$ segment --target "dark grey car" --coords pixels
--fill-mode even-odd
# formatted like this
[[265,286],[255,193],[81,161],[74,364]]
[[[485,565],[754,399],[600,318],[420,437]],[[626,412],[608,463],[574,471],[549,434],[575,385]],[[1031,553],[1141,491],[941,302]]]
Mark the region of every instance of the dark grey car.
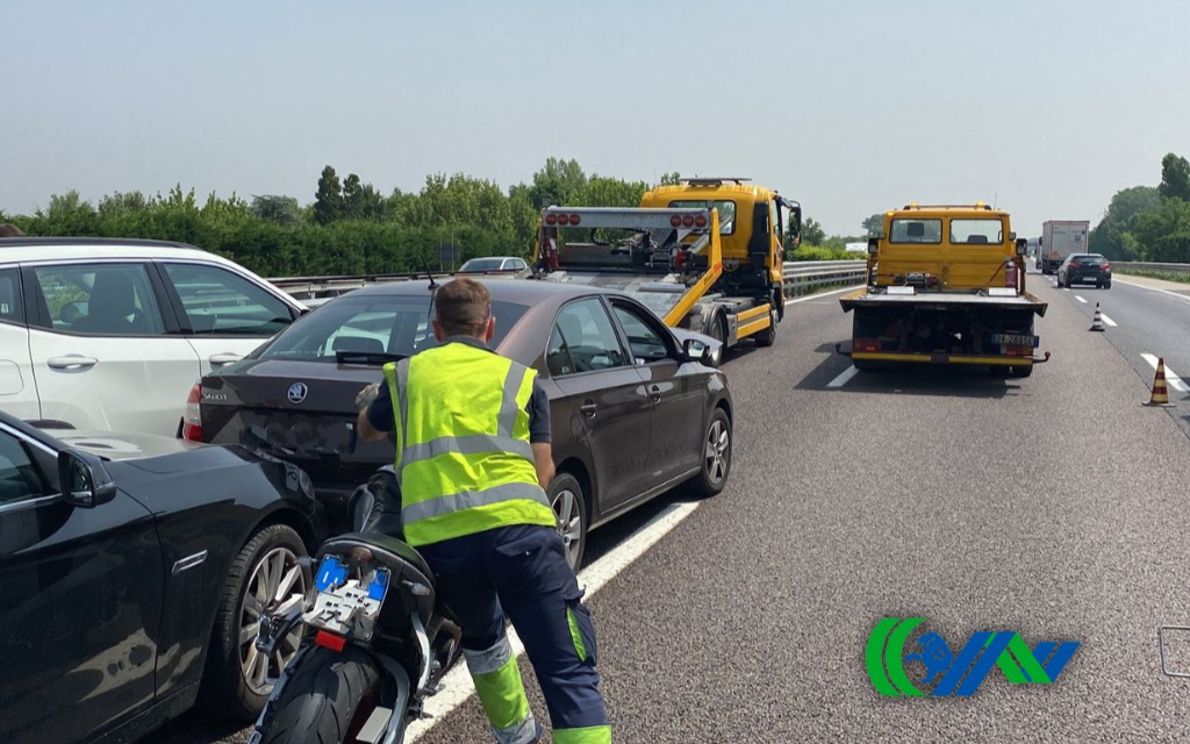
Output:
[[[551,402],[554,459],[559,471],[549,490],[573,564],[580,564],[588,530],[677,485],[689,482],[695,491],[711,496],[722,489],[730,471],[733,409],[725,375],[708,365],[719,351],[710,337],[670,330],[650,310],[629,297],[595,288],[524,280],[485,281],[492,295],[496,334],[492,342],[498,352],[536,369]],[[366,443],[354,436],[355,396],[365,385],[383,380],[380,365],[433,346],[430,285],[422,280],[367,287],[335,299],[299,320],[247,358],[203,378],[197,391],[199,426],[187,426],[189,435],[211,442],[258,445],[301,466],[309,474],[334,523],[344,524],[346,499],[375,469],[392,461],[392,442]]]
[[1068,256],[1059,267],[1057,271],[1057,278],[1058,286],[1072,287],[1076,283],[1083,283],[1094,284],[1100,288],[1111,288],[1111,264],[1102,254],[1077,253]]

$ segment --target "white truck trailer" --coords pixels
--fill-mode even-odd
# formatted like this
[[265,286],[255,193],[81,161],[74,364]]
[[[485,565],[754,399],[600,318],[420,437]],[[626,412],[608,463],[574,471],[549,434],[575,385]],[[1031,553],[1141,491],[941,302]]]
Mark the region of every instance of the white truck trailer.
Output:
[[1043,223],[1043,232],[1038,254],[1038,264],[1043,274],[1053,274],[1069,254],[1087,252],[1090,227],[1089,221],[1051,220]]

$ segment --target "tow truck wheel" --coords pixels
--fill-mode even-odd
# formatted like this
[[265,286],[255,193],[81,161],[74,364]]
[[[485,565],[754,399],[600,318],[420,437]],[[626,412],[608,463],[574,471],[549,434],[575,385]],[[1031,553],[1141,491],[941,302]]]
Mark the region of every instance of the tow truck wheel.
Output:
[[778,324],[777,311],[771,308],[770,313],[770,326],[755,336],[758,347],[770,347],[775,343]]
[[1028,378],[1032,373],[1033,369],[1033,365],[1026,365],[1024,366],[1017,366],[1011,367],[1010,375],[1014,378]]

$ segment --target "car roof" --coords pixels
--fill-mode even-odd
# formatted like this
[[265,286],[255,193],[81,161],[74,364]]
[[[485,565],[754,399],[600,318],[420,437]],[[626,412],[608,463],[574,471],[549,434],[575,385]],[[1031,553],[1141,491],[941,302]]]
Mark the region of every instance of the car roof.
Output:
[[[586,285],[575,285],[543,280],[521,279],[494,279],[472,278],[488,288],[493,300],[532,304],[550,299],[565,299],[596,294],[616,294],[616,290]],[[381,295],[396,295],[401,296],[422,294],[430,288],[427,279],[372,284],[353,291],[343,297],[365,298]],[[447,276],[436,280],[439,286],[450,280]]]
[[14,238],[0,238],[0,263],[11,263],[31,261],[113,258],[142,258],[147,259],[170,258],[197,259],[231,265],[235,264],[225,258],[185,243],[170,241],[139,239],[90,237],[18,237]]

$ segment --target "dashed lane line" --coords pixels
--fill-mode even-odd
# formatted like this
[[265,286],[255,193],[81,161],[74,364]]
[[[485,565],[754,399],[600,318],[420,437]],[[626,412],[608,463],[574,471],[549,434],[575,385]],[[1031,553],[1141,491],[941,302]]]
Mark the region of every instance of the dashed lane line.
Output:
[[852,291],[858,288],[858,286],[849,286],[838,289],[815,293],[785,301],[785,306],[817,299],[828,296],[848,291]]
[[827,384],[826,388],[841,388],[859,372],[858,368],[852,365]]
[[1100,311],[1100,315],[1102,322],[1106,325],[1110,327],[1116,327],[1119,325],[1114,320],[1110,318],[1107,314]]
[[[589,598],[696,510],[703,501],[676,503],[668,506],[622,543],[586,568],[578,574],[579,585],[585,588],[584,598]],[[414,721],[406,732],[406,742],[415,741],[471,696],[475,689],[464,662],[460,662],[441,679],[442,691],[427,699],[423,710],[429,717]],[[508,628],[508,635],[514,657],[519,657],[525,649],[514,629]]]
[[1087,300],[1080,295],[1075,295],[1075,299],[1079,302],[1083,304],[1087,304]]
[[[1183,393],[1190,392],[1190,387],[1167,365],[1165,365],[1165,378],[1168,385],[1178,391]],[[1142,353],[1141,356],[1155,370],[1158,364],[1158,356],[1148,353]]]

